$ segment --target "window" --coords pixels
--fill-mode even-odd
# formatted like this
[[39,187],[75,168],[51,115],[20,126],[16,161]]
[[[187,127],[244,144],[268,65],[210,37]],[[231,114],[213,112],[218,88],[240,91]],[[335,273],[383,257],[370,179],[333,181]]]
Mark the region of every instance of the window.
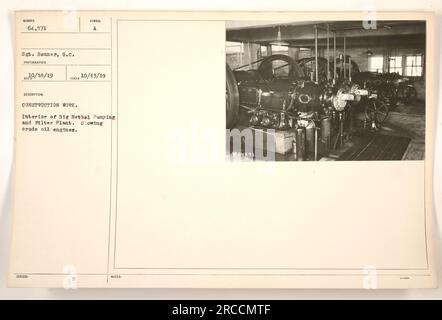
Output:
[[391,56],[389,62],[389,72],[393,73],[397,73],[400,75],[402,75],[403,71],[402,66],[402,56]]
[[406,68],[405,72],[406,76],[414,76],[419,77],[417,76],[422,76],[423,67],[422,64],[422,55],[412,55],[406,57]]
[[369,58],[369,71],[374,72],[382,73],[383,71],[383,64],[384,60],[383,56],[372,56],[370,57]]
[[242,53],[243,51],[243,43],[241,42],[237,42],[227,41],[226,44],[226,52],[227,54],[232,53]]
[[267,56],[268,55],[267,52],[267,47],[262,45],[260,47],[260,56],[263,57]]
[[300,48],[299,51],[298,55],[299,59],[312,57],[314,54],[310,48]]
[[288,46],[278,45],[273,45],[271,46],[272,50],[272,54],[283,54],[287,55],[288,53]]
[[227,43],[226,41],[226,57],[228,65],[233,69],[243,65],[244,55],[244,50],[243,43],[239,42],[232,42],[228,41]]

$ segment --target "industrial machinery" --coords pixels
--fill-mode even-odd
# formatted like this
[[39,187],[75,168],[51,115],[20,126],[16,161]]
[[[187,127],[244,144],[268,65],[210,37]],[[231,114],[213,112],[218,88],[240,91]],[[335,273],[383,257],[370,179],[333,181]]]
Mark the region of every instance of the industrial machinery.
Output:
[[417,97],[417,91],[413,83],[409,78],[401,76],[399,76],[394,80],[396,81],[398,90],[397,91],[398,96],[398,100],[404,102],[408,103],[410,102]]
[[[343,79],[344,68],[345,66],[346,70],[351,70],[352,77],[353,77],[360,72],[359,66],[357,64],[348,54],[345,60],[346,62],[344,67],[344,60],[341,56],[336,58],[336,79]],[[333,68],[333,62],[328,61],[325,57],[318,57],[318,69],[319,83],[324,83],[327,79],[327,72]],[[310,76],[313,80],[315,71],[315,57],[310,57],[297,60],[298,63],[303,70],[305,74]],[[329,68],[327,70],[327,64],[329,64]]]
[[[296,131],[298,152],[298,157],[302,154],[299,149],[301,141],[299,137],[303,137],[305,146],[300,149],[314,154],[316,160],[319,152],[325,153],[344,144],[344,140],[350,137],[352,128],[351,113],[351,104],[359,100],[359,96],[364,93],[358,87],[348,82],[342,82],[339,86],[335,85],[330,81],[322,85],[307,79],[295,61],[285,55],[283,59],[288,65],[288,70],[278,75],[269,71],[266,66],[281,61],[279,56],[270,56],[261,63],[260,67],[256,70],[233,72],[228,68],[226,103],[227,113],[227,123],[229,127],[233,126],[238,112],[237,105],[248,113],[248,126],[255,128],[269,128],[279,130],[291,130]],[[232,73],[237,81],[232,82]]]
[[230,68],[226,63],[226,125],[228,129],[234,126],[236,122],[238,117],[239,107],[239,97],[238,86],[234,74]]
[[354,81],[360,85],[368,87],[373,91],[376,91],[380,99],[391,109],[395,108],[399,101],[405,102],[409,102],[417,96],[417,92],[411,80],[396,73],[386,73],[364,72],[360,72],[354,76]]
[[[318,36],[319,26],[315,26],[315,56],[297,61],[286,55],[272,55],[248,64],[258,66],[253,69],[243,70],[244,65],[232,71],[227,65],[226,94],[227,128],[233,127],[238,119],[239,109],[245,110],[247,117],[247,125],[252,128],[269,128],[282,131],[287,130],[295,132],[297,146],[293,148],[295,153],[297,149],[310,151],[314,150],[314,160],[318,158],[318,153],[325,154],[344,145],[345,141],[352,138],[353,123],[355,108],[363,106],[364,126],[368,129],[377,129],[388,116],[388,105],[379,99],[380,87],[375,85],[370,80],[354,81],[354,77],[360,74],[358,66],[345,52],[345,37],[344,42],[343,54],[337,56],[336,45],[336,32],[333,32],[333,55],[330,54],[330,30],[327,24],[327,43],[326,58],[318,57]],[[298,152],[298,158],[305,159]]]

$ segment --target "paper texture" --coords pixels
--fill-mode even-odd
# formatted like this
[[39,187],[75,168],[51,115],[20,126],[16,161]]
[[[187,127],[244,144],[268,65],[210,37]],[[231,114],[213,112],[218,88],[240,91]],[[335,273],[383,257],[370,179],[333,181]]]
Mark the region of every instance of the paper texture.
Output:
[[[226,21],[234,21],[239,26],[246,26],[248,21],[285,22],[364,20],[364,13],[130,12],[46,12],[16,11],[16,127],[13,238],[10,262],[9,285],[15,287],[114,287],[355,288],[427,288],[436,286],[435,262],[433,256],[433,205],[432,186],[435,101],[434,92],[434,68],[426,68],[425,161],[232,162],[226,160],[226,66]],[[431,13],[392,13],[376,13],[379,20],[426,20],[426,65],[434,63],[434,19]]]

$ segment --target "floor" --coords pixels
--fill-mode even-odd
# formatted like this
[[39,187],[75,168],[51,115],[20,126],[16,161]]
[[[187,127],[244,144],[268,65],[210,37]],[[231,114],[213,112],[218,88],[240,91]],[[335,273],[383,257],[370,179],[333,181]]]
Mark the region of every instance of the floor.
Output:
[[340,156],[339,160],[401,160],[410,142],[411,138],[407,137],[374,133],[366,133],[356,137],[359,141]]
[[421,101],[417,100],[411,104],[401,104],[389,114],[385,126],[387,128],[396,129],[397,132],[401,132],[405,135],[408,135],[411,139],[409,146],[403,157],[403,160],[423,160],[425,157],[425,104]]

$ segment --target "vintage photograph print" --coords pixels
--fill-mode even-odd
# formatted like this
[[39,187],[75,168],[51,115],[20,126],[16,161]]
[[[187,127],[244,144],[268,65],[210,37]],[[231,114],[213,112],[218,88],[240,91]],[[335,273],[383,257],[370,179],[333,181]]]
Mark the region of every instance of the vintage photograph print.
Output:
[[425,160],[425,116],[426,22],[418,20],[408,21],[395,20],[391,21],[337,21],[303,22],[229,21],[226,25],[226,149],[228,160],[249,161],[313,161],[390,160]]

